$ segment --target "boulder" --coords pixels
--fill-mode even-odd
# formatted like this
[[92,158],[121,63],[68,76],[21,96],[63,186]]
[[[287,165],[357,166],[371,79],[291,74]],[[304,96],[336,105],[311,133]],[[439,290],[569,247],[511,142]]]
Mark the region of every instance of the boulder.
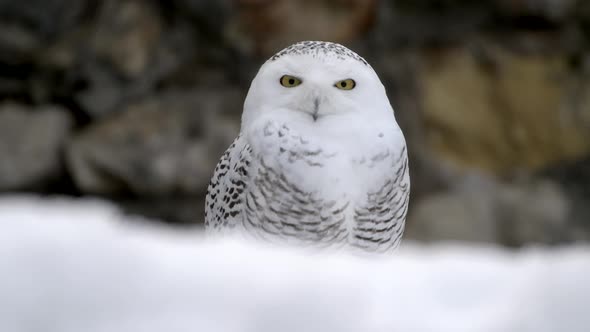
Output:
[[587,122],[579,120],[588,117],[590,107],[584,93],[573,94],[588,83],[588,79],[573,81],[564,54],[522,54],[499,48],[483,49],[484,53],[465,47],[433,52],[426,52],[417,77],[421,94],[422,117],[427,143],[438,158],[448,161],[461,168],[483,170],[499,174],[518,169],[536,170],[561,160],[573,160],[590,153],[590,132]]
[[18,104],[5,102],[0,107],[0,191],[41,189],[47,184],[63,175],[63,170],[61,157],[65,143],[71,133],[73,122],[67,111],[61,107],[55,106],[32,107]]
[[561,22],[568,18],[570,18],[575,14],[577,9],[582,6],[581,1],[573,0],[495,0],[494,2],[499,12],[507,16],[520,17],[538,17],[554,23]]
[[570,242],[575,239],[572,231],[574,225],[569,218],[573,208],[569,197],[559,183],[545,179],[539,179],[531,181],[517,182],[500,186],[497,193],[498,205],[498,224],[501,229],[500,242],[507,245],[542,244],[557,244]]
[[450,190],[433,193],[424,197],[411,202],[410,211],[407,221],[405,234],[406,238],[429,242],[434,241],[460,241],[498,243],[500,232],[497,221],[498,217],[497,188],[496,182],[491,178],[481,175],[471,175],[456,185]]
[[570,238],[574,241],[590,241],[590,203],[590,172],[590,155],[575,161],[551,165],[536,175],[558,183],[567,196],[569,204],[571,208],[568,218],[568,223],[570,226],[567,231]]
[[324,40],[343,43],[349,43],[367,31],[374,21],[378,2],[374,0],[278,0],[274,1],[256,0],[238,0],[237,5],[238,12],[228,27],[228,34],[238,46],[248,52],[267,57],[295,42],[303,40]]
[[156,49],[159,44],[163,29],[162,22],[156,8],[146,1],[134,0],[118,0],[114,1],[105,1],[99,14],[92,41],[93,53],[99,58],[109,63],[120,73],[128,78],[133,78],[144,72],[152,62],[152,58]]
[[67,163],[77,185],[83,192],[98,194],[114,194],[131,193],[141,196],[160,196],[172,194],[187,194],[202,193],[206,187],[216,163],[224,150],[236,136],[238,131],[236,114],[240,114],[242,98],[238,92],[231,91],[175,91],[133,103],[113,116],[97,122],[93,124],[73,139],[67,150]]
[[579,233],[579,226],[570,218],[574,212],[571,202],[571,198],[560,183],[551,179],[534,177],[507,182],[492,178],[483,174],[472,174],[460,180],[449,190],[429,195],[414,202],[408,217],[406,232],[407,238],[425,241],[458,241],[499,243],[510,246],[522,246],[528,244],[557,244],[575,241],[589,233]]

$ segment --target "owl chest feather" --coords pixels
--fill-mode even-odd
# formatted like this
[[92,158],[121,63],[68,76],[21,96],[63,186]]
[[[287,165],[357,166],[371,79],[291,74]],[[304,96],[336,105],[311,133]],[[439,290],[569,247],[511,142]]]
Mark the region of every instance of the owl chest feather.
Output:
[[259,145],[252,148],[253,156],[253,176],[248,185],[250,189],[245,206],[246,210],[244,226],[261,237],[269,239],[280,237],[294,238],[298,242],[322,243],[347,242],[354,232],[355,224],[355,211],[361,206],[366,206],[371,188],[378,187],[391,172],[391,161],[394,157],[393,151],[386,145],[375,144],[371,150],[365,151],[339,141],[322,140],[321,143],[314,139],[293,131],[286,126],[267,126]]
[[303,190],[310,192],[316,192],[325,197],[340,199],[344,196],[350,200],[355,200],[361,196],[365,196],[368,190],[378,184],[391,170],[391,161],[395,156],[396,150],[375,134],[371,142],[367,143],[367,138],[347,141],[337,139],[326,139],[322,137],[316,137],[290,129],[287,125],[269,125],[264,128],[264,133],[259,146],[253,148],[257,168],[264,169],[271,169],[287,181],[297,184]]

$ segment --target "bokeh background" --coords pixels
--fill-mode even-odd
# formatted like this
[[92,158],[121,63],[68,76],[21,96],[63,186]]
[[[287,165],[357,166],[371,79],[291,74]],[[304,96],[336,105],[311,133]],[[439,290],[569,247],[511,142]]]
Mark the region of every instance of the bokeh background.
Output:
[[423,241],[456,240],[518,246],[533,244],[562,244],[590,240],[590,1],[562,0],[189,0],[0,0],[0,193],[7,196],[17,193],[98,197],[115,202],[128,213],[142,215],[182,227],[202,224],[205,189],[218,158],[238,133],[243,98],[259,66],[273,53],[298,40],[328,40],[343,43],[367,59],[382,79],[407,140],[411,159],[412,197],[405,238]]

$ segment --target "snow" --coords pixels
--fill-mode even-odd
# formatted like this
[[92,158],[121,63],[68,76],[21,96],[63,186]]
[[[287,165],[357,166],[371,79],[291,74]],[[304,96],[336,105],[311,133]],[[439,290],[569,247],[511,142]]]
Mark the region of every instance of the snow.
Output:
[[17,196],[0,198],[0,331],[92,332],[135,331],[250,331],[254,332],[279,331],[516,331],[588,331],[590,324],[588,305],[590,298],[590,248],[582,246],[555,248],[538,247],[512,251],[496,247],[478,247],[459,244],[443,244],[428,246],[406,243],[394,255],[373,257],[341,253],[313,253],[292,249],[271,247],[225,239],[204,239],[197,230],[176,230],[127,216],[104,201]]

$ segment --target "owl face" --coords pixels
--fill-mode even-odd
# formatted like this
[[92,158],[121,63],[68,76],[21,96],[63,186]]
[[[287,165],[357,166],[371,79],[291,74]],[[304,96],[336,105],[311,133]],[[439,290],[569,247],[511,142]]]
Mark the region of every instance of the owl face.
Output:
[[302,42],[291,46],[276,54],[263,65],[252,83],[245,104],[242,124],[246,126],[260,117],[291,117],[311,124],[347,120],[368,120],[375,121],[392,120],[393,113],[384,88],[373,69],[359,56],[341,45],[323,42]]

